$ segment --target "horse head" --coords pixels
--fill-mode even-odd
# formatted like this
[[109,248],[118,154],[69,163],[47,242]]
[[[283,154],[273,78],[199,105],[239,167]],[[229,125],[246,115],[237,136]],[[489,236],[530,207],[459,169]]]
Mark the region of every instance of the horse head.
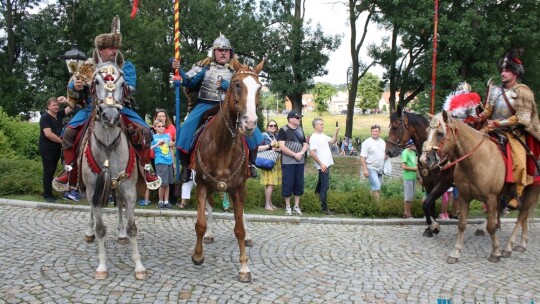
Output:
[[232,66],[236,72],[232,77],[225,102],[230,112],[230,117],[236,117],[237,126],[240,133],[248,136],[252,135],[257,124],[258,119],[256,111],[259,104],[260,96],[260,92],[262,85],[258,76],[264,64],[264,60],[260,62],[257,66],[253,68],[242,64],[236,58],[231,62]]
[[112,128],[118,126],[120,119],[120,110],[123,106],[123,100],[126,95],[125,92],[125,83],[122,70],[120,70],[114,63],[108,62],[99,65],[94,74],[93,91],[96,120],[101,122],[105,128]]
[[432,169],[436,167],[440,167],[452,157],[453,152],[455,145],[455,138],[456,134],[455,119],[448,115],[446,111],[443,110],[442,112],[432,117],[428,129],[428,134],[427,139],[424,143],[420,160],[420,162],[428,168]]

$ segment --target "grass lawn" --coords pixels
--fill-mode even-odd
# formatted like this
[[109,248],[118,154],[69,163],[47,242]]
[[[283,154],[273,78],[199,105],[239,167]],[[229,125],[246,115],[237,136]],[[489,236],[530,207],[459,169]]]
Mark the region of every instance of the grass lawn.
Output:
[[[372,114],[368,115],[358,114],[354,114],[353,119],[352,138],[359,137],[363,140],[370,136],[370,129],[372,125],[381,125],[381,137],[385,139],[388,135],[389,127],[389,113],[384,114]],[[325,122],[325,128],[324,133],[328,135],[332,135],[335,129],[335,122],[338,122],[340,129],[338,136],[342,139],[345,135],[346,123],[346,115],[339,114],[333,115],[326,113],[322,115],[319,115],[315,112],[303,113],[302,125],[307,137],[313,133],[312,122],[314,118],[322,118]],[[287,123],[286,114],[269,114],[268,118],[276,120],[280,128]],[[267,122],[267,116],[265,114],[264,118]]]

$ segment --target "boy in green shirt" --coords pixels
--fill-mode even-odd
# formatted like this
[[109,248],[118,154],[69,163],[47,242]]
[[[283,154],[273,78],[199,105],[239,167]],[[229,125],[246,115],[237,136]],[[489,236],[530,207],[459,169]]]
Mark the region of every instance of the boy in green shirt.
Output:
[[403,218],[412,218],[411,209],[411,204],[414,197],[415,191],[415,185],[417,174],[417,157],[413,140],[411,138],[406,144],[406,149],[401,153],[402,165],[403,173],[402,174],[404,189],[404,211]]

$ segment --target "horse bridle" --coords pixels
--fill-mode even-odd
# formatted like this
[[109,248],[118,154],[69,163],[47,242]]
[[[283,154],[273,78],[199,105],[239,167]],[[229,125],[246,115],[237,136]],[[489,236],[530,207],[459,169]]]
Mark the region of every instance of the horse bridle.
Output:
[[403,149],[404,146],[400,143],[405,129],[409,130],[407,125],[406,127],[403,117],[405,114],[406,113],[402,113],[400,117],[400,118],[395,119],[400,122],[400,126],[398,130],[398,132],[396,136],[397,141],[395,141],[387,140],[387,143],[389,143],[393,144],[396,148],[398,153],[400,153]]
[[[435,154],[437,157],[438,161],[436,165],[430,169],[438,168],[442,171],[447,169],[453,166],[472,155],[480,146],[482,144],[486,137],[483,137],[481,141],[470,151],[461,157],[451,162],[450,161],[454,153],[456,146],[456,144],[451,148],[449,152],[442,156],[442,152],[445,143],[448,138],[447,134],[452,134],[455,142],[457,140],[458,134],[457,129],[451,127],[447,124],[445,124],[445,136],[443,140],[439,143],[439,146],[429,145],[427,141],[425,142],[422,150],[426,153],[432,150],[436,150]],[[431,120],[429,127],[431,130],[435,130],[440,124],[440,120]],[[445,164],[443,163],[448,162]]]
[[[233,128],[229,126],[229,119],[225,118],[222,104],[226,101],[220,102],[220,110],[222,118],[224,119],[226,128],[229,130],[233,139],[233,145],[236,138],[236,134],[239,127],[241,123],[240,118],[240,112],[237,107],[238,103],[237,99],[233,99],[234,101],[237,119],[236,120],[236,125],[234,129]],[[231,80],[231,84],[236,77],[241,74],[245,74],[252,75],[258,78],[257,74],[250,70],[245,70],[247,71],[239,71],[234,74]],[[235,94],[231,91],[234,89],[232,86],[229,86],[228,91],[230,91],[230,95],[234,98]],[[218,80],[220,80],[223,78],[219,75]],[[227,109],[229,107],[228,102],[226,105]]]

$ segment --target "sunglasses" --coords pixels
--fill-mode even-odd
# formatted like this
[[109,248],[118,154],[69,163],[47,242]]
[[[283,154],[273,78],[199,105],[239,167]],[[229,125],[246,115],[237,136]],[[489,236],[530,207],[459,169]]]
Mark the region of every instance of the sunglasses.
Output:
[[300,120],[302,118],[300,117],[292,117],[292,118]]
[[268,125],[268,127],[277,127],[277,125],[273,124],[272,125]]
[[372,124],[371,129],[380,129],[380,125],[373,125]]

